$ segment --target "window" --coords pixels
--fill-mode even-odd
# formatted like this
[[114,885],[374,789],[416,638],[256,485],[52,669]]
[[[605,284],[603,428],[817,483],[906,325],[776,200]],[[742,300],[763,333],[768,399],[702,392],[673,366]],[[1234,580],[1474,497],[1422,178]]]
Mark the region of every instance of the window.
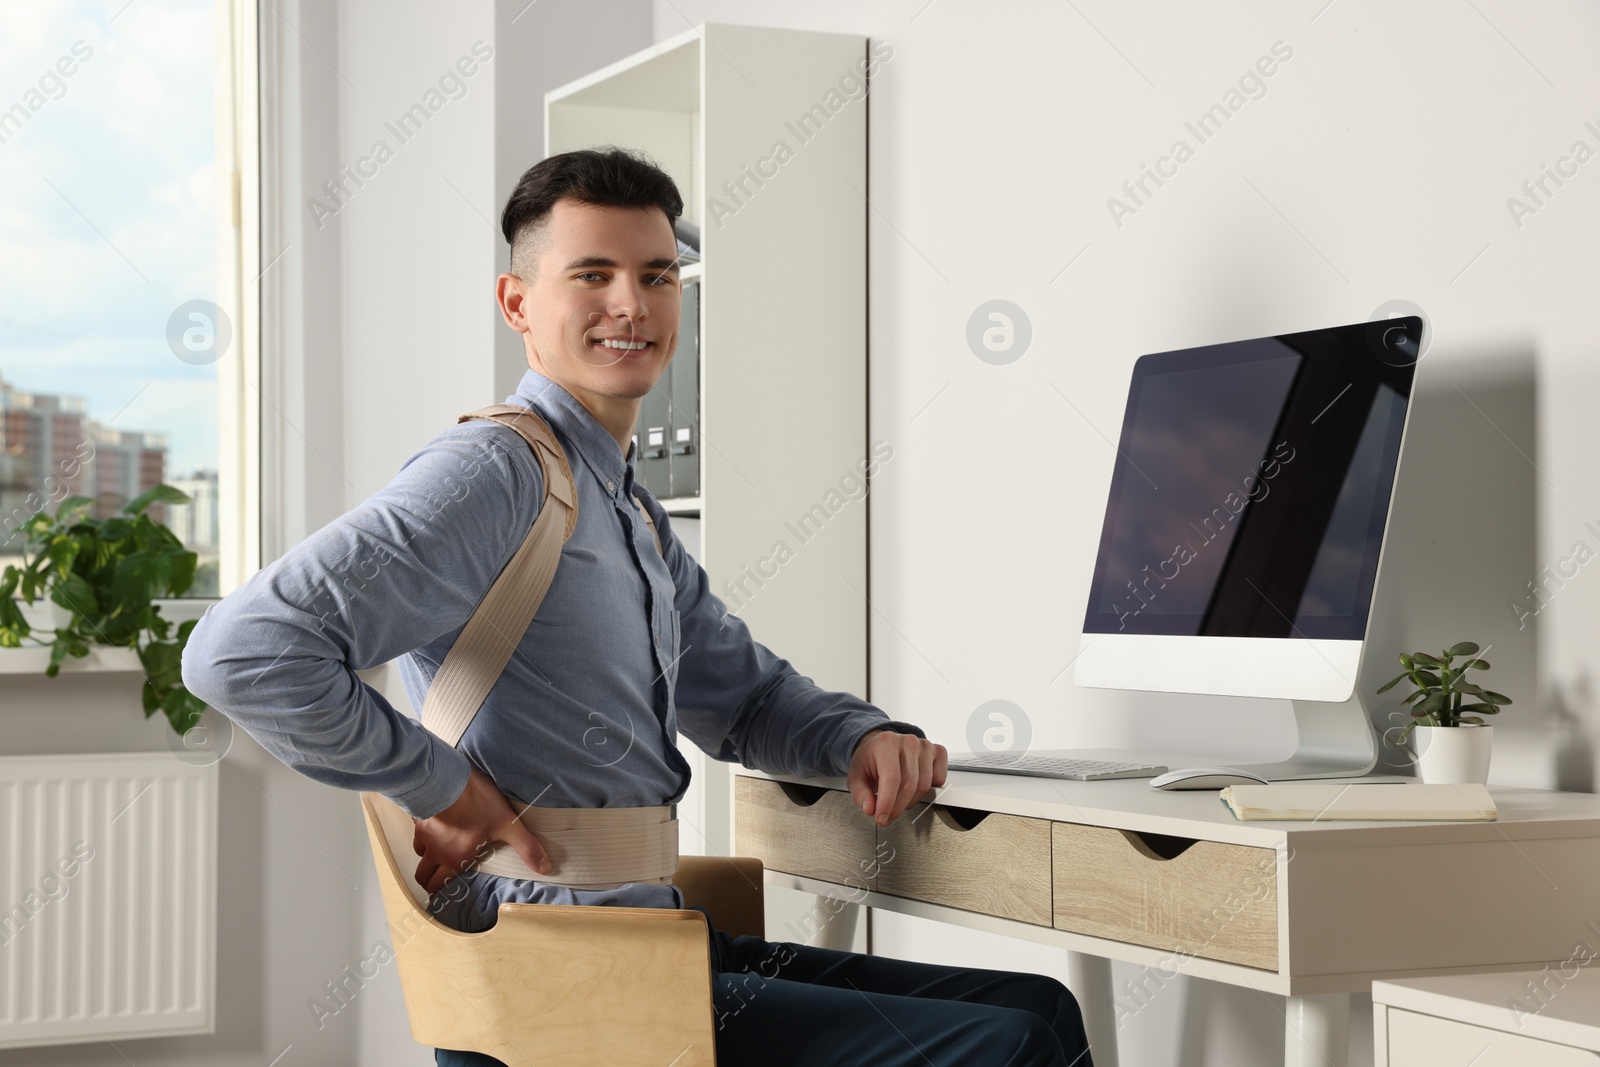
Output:
[[93,514],[107,518],[142,491],[164,481],[188,493],[191,503],[151,508],[201,558],[190,597],[216,597],[239,568],[239,504],[249,487],[236,484],[241,426],[230,417],[243,359],[254,351],[241,310],[243,267],[239,200],[257,187],[239,184],[241,144],[254,160],[254,90],[240,91],[241,75],[254,78],[254,63],[240,61],[254,41],[252,6],[229,0],[78,0],[64,3],[0,5],[0,172],[0,249],[0,526],[0,564],[18,562],[22,540],[10,528],[72,495],[93,499]]

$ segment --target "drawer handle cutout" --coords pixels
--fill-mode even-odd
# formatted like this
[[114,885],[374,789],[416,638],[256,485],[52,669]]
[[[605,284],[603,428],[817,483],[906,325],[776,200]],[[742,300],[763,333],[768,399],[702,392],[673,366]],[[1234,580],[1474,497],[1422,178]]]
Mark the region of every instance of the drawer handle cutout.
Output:
[[1181,855],[1198,841],[1176,836],[1126,830],[1120,830],[1124,836],[1135,849],[1147,858],[1160,861],[1171,860]]
[[936,815],[947,827],[962,832],[974,829],[992,812],[982,810],[934,804],[933,808]]
[[809,807],[815,805],[829,791],[825,787],[799,784],[788,782],[777,782],[780,788],[789,801],[799,807]]

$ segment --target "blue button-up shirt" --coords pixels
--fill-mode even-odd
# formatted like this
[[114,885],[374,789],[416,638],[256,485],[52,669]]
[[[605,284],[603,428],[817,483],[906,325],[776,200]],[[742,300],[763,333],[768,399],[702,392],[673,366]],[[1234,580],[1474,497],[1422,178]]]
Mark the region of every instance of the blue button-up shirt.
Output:
[[[416,818],[428,818],[453,803],[466,786],[470,762],[485,772],[515,805],[613,807],[673,804],[684,795],[691,773],[677,746],[678,729],[712,757],[760,769],[806,775],[845,775],[860,737],[877,726],[925,736],[855,696],[823,690],[759,642],[710,590],[706,572],[686,553],[662,507],[640,487],[660,534],[661,550],[634,504],[635,461],[567,390],[531,368],[506,402],[532,408],[551,425],[567,452],[579,499],[578,517],[544,602],[456,749],[395,708],[354,673],[397,658],[412,707],[421,710],[429,683],[475,608],[525,537],[542,507],[544,477],[530,447],[513,429],[475,419],[446,429],[411,457],[384,490],[301,542],[206,611],[189,638],[181,663],[185,687],[234,721],[281,761],[320,782],[387,795]],[[642,884],[611,890],[574,890],[552,884],[473,873],[469,893],[434,902],[442,920],[461,929],[485,929],[500,901],[681,907],[674,887]]]

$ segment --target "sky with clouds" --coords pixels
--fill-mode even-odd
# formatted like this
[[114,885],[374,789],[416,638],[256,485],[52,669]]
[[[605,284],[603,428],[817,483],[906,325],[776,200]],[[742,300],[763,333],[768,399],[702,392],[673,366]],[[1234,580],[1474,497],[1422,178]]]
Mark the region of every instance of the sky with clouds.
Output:
[[[0,3],[0,114],[11,112],[0,142],[0,376],[22,391],[81,395],[91,416],[121,429],[166,433],[169,479],[218,464],[216,365],[194,366],[178,359],[167,344],[167,320],[180,303],[216,297],[217,177],[215,122],[216,0],[56,0]],[[61,77],[55,64],[65,55],[77,65],[73,75]],[[30,113],[17,129],[18,103]]]

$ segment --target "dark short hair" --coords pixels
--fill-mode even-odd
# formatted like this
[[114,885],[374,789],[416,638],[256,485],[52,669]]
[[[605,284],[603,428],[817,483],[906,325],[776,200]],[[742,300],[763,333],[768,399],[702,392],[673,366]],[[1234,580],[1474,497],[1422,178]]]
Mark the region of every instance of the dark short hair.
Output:
[[510,262],[515,265],[518,241],[546,221],[557,202],[567,199],[590,205],[661,209],[671,226],[683,212],[683,200],[672,178],[644,154],[611,146],[555,154],[530,167],[521,177],[503,208],[501,230],[511,249]]

